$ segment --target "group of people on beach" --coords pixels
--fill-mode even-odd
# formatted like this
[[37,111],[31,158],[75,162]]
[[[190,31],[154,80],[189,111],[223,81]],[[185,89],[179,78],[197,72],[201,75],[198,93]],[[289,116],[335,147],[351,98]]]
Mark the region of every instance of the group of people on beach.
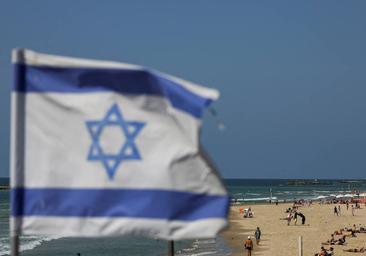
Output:
[[334,256],[334,249],[335,248],[331,247],[328,249],[327,249],[323,246],[322,246],[319,253],[316,253],[315,256]]
[[[366,233],[366,228],[361,226],[361,224],[360,224],[358,229],[355,224],[354,224],[352,228],[348,228],[346,227],[342,229],[338,230],[331,234],[331,238],[325,242],[322,243],[322,246],[320,252],[315,254],[315,256],[333,256],[334,254],[334,248],[332,247],[328,248],[330,249],[325,249],[324,245],[339,245],[341,246],[346,245],[346,238],[349,237],[357,237],[356,233]],[[366,249],[363,247],[359,248],[344,249],[343,251],[348,252],[366,252]],[[335,237],[338,236],[339,238]]]
[[241,207],[239,210],[240,214],[243,214],[243,218],[252,218],[254,217],[254,213],[251,208],[251,207],[243,209],[245,208]]
[[[360,204],[358,204],[357,201],[355,205],[352,204],[351,206],[351,210],[352,216],[355,216],[355,210],[357,209],[361,209]],[[334,206],[334,210],[333,211],[334,215],[339,216],[341,216],[341,208],[340,203],[338,206]],[[349,210],[349,203],[350,202],[346,201],[346,209]]]
[[341,208],[339,204],[337,208],[337,206],[334,206],[334,212],[333,210],[334,214],[334,215],[339,216],[341,216]]
[[290,225],[291,221],[294,220],[294,224],[297,225],[298,218],[301,218],[301,221],[302,225],[305,225],[306,218],[304,214],[298,211],[298,206],[295,206],[295,205],[291,208],[289,208],[286,210],[287,216],[286,218],[280,218],[283,220],[287,220],[287,225]]
[[[247,252],[247,256],[251,256],[252,251],[254,248],[253,242],[251,238],[251,236],[248,236],[247,240],[244,241],[244,246]],[[256,232],[255,230],[254,236],[256,240],[256,244],[259,245],[261,237],[261,231],[259,227],[257,227]]]
[[[366,227],[361,226],[361,223],[358,228],[354,223],[353,227],[349,228],[345,227],[330,234],[330,238],[325,242],[321,243],[320,252],[313,254],[316,256],[334,256],[334,249],[338,250],[338,246],[343,246],[347,245],[346,239],[349,239],[353,237],[357,237],[357,233],[366,233]],[[292,207],[286,209],[285,213],[288,215],[284,218],[281,218],[281,220],[286,220],[289,226],[293,220],[294,225],[297,225],[298,219],[299,221],[301,217],[301,224],[305,226],[306,219],[305,215],[298,208],[306,206],[310,207],[313,202],[309,202],[304,200],[300,200],[294,201]],[[334,215],[338,216],[342,215],[342,205],[345,205],[346,209],[343,210],[345,212],[351,208],[353,217],[356,209],[361,209],[361,204],[352,200],[353,201],[331,202],[335,204],[333,210]],[[251,256],[254,249],[254,245],[251,236],[248,236],[244,243],[244,247],[247,253],[247,256]],[[248,209],[240,208],[240,212],[244,218],[249,218],[254,216],[252,209],[249,207]],[[344,252],[362,253],[366,252],[366,247],[359,247],[357,248],[353,248],[343,249]],[[258,226],[254,234],[255,240],[257,245],[259,245],[261,235],[261,231]]]

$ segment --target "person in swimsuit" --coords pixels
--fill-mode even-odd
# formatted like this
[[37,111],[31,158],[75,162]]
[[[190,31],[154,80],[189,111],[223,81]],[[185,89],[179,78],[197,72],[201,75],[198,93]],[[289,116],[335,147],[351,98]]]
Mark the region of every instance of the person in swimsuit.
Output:
[[302,225],[306,224],[305,223],[305,219],[306,220],[305,216],[300,212],[301,213],[296,214],[301,217],[302,221]]
[[334,245],[336,241],[334,237],[334,234],[331,234],[331,239],[327,241],[329,244]]
[[346,241],[346,237],[344,234],[343,237],[339,239],[338,238],[338,242],[337,240],[335,244],[339,245],[343,245]]
[[327,252],[327,256],[334,256],[334,249],[335,248],[331,247],[330,248]]
[[256,243],[258,246],[260,241],[261,235],[261,231],[259,227],[258,226],[255,232]]
[[292,215],[290,212],[287,217],[287,225],[289,226],[291,222],[292,216]]
[[244,242],[244,246],[247,251],[247,256],[251,256],[251,252],[253,249],[253,243],[250,236],[248,236],[248,239]]
[[359,249],[356,248],[352,249],[345,249],[342,251],[349,252],[356,252],[361,253],[366,252],[366,249],[363,247]]

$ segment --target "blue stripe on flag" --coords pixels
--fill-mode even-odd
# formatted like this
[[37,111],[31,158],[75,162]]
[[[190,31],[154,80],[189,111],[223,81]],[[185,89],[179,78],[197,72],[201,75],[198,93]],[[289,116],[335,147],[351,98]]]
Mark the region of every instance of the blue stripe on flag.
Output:
[[103,92],[111,91],[126,94],[138,95],[141,94],[161,96],[167,98],[175,108],[179,109],[199,118],[202,117],[203,108],[209,105],[212,101],[212,99],[202,97],[184,88],[180,84],[148,71],[144,70],[106,69],[108,68],[81,68],[32,66],[21,64],[15,64],[15,82],[13,90],[19,92],[30,92],[45,93],[49,92],[64,93],[80,93]]
[[120,217],[143,218],[189,221],[210,218],[226,218],[229,204],[229,196],[209,195],[165,190],[133,189],[61,189],[47,188],[43,189],[29,188],[16,188],[11,190],[11,196],[12,200],[11,209],[11,214],[16,217],[23,216],[85,217]]

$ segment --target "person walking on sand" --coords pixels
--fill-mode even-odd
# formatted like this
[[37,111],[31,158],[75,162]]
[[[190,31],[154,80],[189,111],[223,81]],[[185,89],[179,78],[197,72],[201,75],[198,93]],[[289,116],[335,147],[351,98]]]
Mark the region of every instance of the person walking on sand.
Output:
[[261,235],[261,231],[259,227],[258,226],[255,232],[256,245],[257,244],[258,246],[260,241]]
[[346,204],[346,208],[348,212],[349,207],[349,203],[347,199]]
[[248,239],[244,242],[244,246],[247,251],[247,256],[251,256],[251,252],[253,249],[253,243],[250,236],[248,236]]
[[352,216],[354,216],[355,207],[352,205],[351,208]]
[[341,215],[341,207],[342,206],[338,205],[338,213],[340,217]]
[[337,215],[338,217],[338,211],[336,206],[334,206],[334,215]]

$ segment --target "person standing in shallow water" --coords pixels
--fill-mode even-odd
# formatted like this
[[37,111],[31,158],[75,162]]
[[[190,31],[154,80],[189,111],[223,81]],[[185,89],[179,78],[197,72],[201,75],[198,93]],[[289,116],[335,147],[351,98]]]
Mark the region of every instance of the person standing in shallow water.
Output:
[[260,241],[261,235],[261,231],[259,227],[258,226],[255,232],[256,245],[257,244],[258,246]]

